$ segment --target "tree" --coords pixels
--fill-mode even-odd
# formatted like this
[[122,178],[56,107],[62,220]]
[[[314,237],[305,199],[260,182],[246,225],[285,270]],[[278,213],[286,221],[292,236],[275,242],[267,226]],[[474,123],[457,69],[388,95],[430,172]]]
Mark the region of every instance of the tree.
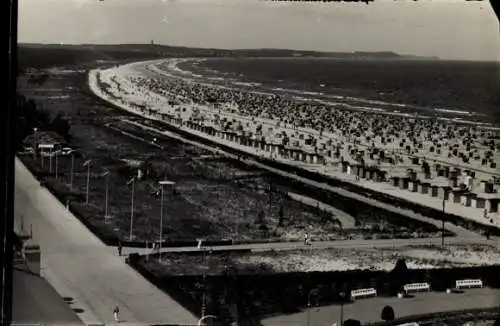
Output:
[[393,306],[385,306],[382,310],[381,315],[381,319],[387,322],[392,321],[395,319],[395,315],[394,310],[392,307]]
[[265,214],[263,210],[262,209],[259,213],[255,222],[257,224],[264,224],[265,220]]
[[60,112],[56,114],[56,115],[50,122],[49,129],[50,129],[54,131],[63,137],[64,139],[69,140],[70,138],[70,134],[69,132],[71,127],[67,120],[63,118],[63,116]]
[[25,137],[32,133],[35,127],[41,130],[51,130],[55,131],[69,141],[69,134],[70,126],[67,120],[64,119],[61,113],[59,113],[52,119],[50,118],[50,114],[46,111],[32,99],[27,100],[23,95],[18,95],[17,100],[18,119],[16,127],[17,133],[17,140],[18,144],[21,144]]
[[[494,1],[490,0],[490,3],[494,10],[495,14],[496,15],[498,20],[500,21],[500,6]],[[500,96],[498,101],[497,99],[497,102],[500,102]]]
[[404,259],[398,259],[398,260],[395,265],[395,266],[388,276],[390,281],[390,284],[394,286],[392,289],[393,294],[394,294],[400,291],[404,284],[408,283],[409,279],[409,272],[408,268]]
[[352,319],[348,319],[344,321],[343,325],[340,326],[361,326],[361,322],[358,320]]
[[278,227],[280,227],[284,226],[285,222],[285,218],[286,220],[284,213],[284,204],[280,205],[279,214],[278,212],[279,218],[278,223]]
[[144,179],[149,179],[157,177],[157,172],[154,168],[153,164],[148,160],[147,159],[140,164],[140,169],[143,171],[144,175]]
[[26,97],[24,95],[17,93],[16,95],[17,107],[19,108],[23,107],[26,103]]

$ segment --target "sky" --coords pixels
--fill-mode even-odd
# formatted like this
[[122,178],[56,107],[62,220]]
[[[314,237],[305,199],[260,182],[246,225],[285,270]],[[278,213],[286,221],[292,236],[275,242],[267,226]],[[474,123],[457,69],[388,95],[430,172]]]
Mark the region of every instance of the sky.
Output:
[[258,0],[28,0],[19,0],[19,41],[25,43],[58,43],[71,44],[92,43],[97,44],[148,43],[152,40],[159,44],[224,49],[273,48],[304,50],[350,52],[355,51],[392,51],[397,53],[439,57],[443,59],[462,60],[500,61],[500,30],[498,21],[489,3],[463,0],[378,0],[368,5],[360,3],[321,3],[274,2]]

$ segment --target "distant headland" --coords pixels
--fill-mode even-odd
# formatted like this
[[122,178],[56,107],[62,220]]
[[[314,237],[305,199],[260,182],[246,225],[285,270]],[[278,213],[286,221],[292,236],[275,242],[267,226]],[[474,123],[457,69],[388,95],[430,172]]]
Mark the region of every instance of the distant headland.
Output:
[[126,51],[165,57],[302,57],[333,58],[345,60],[439,60],[440,58],[433,56],[404,55],[389,51],[371,52],[364,52],[360,51],[348,52],[309,51],[299,50],[277,49],[264,48],[260,49],[227,49],[197,48],[174,46],[155,44],[118,44],[114,45],[80,44],[76,45],[68,44],[48,44],[20,43],[20,49],[25,48],[31,48],[48,49],[53,50],[57,49],[64,50],[88,50],[102,52],[113,52],[117,53]]

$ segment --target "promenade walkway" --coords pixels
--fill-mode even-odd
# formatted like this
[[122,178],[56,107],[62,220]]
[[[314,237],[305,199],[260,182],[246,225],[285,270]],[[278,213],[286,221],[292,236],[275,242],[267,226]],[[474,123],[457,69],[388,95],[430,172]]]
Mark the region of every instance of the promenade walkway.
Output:
[[186,324],[197,322],[197,318],[168,296],[147,281],[124,262],[122,257],[117,256],[114,249],[106,246],[88,230],[54,197],[44,188],[40,187],[38,182],[17,158],[15,168],[15,228],[19,230],[23,215],[25,228],[32,225],[34,241],[40,245],[42,253],[42,274],[61,296],[74,298],[74,306],[83,310],[79,317],[87,324],[104,323],[113,323],[113,308],[119,304],[123,321],[137,323],[159,323],[163,322]]
[[[417,238],[415,239],[387,239],[365,240],[358,239],[352,240],[324,241],[312,242],[312,245],[305,245],[301,242],[251,243],[253,244],[239,244],[223,246],[202,246],[200,249],[195,246],[187,247],[163,247],[160,251],[166,253],[193,252],[207,250],[217,251],[238,250],[250,250],[254,252],[273,250],[309,250],[335,248],[350,249],[373,248],[395,248],[408,246],[425,245],[430,245],[441,246],[441,238]],[[485,240],[476,238],[462,238],[454,237],[452,238],[445,238],[445,245],[455,245],[480,244],[497,246],[500,244],[498,239]],[[148,248],[123,247],[122,252],[127,255],[133,253],[144,254],[148,254],[152,252],[152,248]]]

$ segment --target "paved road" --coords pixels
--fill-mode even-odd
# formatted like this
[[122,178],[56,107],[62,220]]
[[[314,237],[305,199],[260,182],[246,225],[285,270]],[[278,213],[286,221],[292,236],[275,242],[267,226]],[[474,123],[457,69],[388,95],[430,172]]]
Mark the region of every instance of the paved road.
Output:
[[[422,293],[416,294],[414,298],[407,298],[403,299],[393,298],[383,298],[383,297],[367,299],[362,299],[352,304],[344,305],[344,320],[351,318],[359,320],[363,322],[375,322],[380,321],[380,315],[382,310],[385,305],[390,305],[394,308],[397,318],[412,315],[438,312],[480,308],[492,308],[500,306],[500,289],[472,289],[460,294],[431,293]],[[331,326],[335,321],[339,325],[340,317],[340,305],[332,305],[324,307],[311,309],[311,326]],[[299,326],[307,325],[307,314],[304,310],[303,312],[287,315],[273,317],[264,319],[261,323],[265,326]]]
[[197,322],[196,317],[150,283],[124,263],[123,259],[114,255],[114,249],[107,247],[89,231],[56,200],[46,189],[42,188],[20,161],[16,158],[15,169],[15,228],[20,229],[22,214],[26,226],[32,224],[34,241],[40,245],[42,250],[42,274],[62,297],[73,297],[76,305],[85,311],[80,316],[85,323],[108,323],[113,321],[112,311],[118,303],[123,319],[128,322],[148,322],[153,323],[166,322],[187,324]]
[[74,313],[72,309],[43,278],[29,272],[15,269],[13,273],[13,302],[12,306],[13,312],[13,321],[16,323],[40,323],[54,325],[84,325],[79,317]]

